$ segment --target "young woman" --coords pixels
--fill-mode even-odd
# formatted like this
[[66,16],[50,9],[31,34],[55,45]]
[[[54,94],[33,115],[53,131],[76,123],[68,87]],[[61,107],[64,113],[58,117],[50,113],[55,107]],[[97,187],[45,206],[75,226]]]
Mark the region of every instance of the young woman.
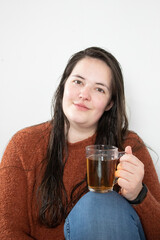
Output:
[[[0,239],[35,239],[40,240],[44,239],[51,240],[72,239],[76,240],[81,239],[87,240],[92,239],[160,239],[160,184],[151,158],[144,144],[137,134],[128,130],[128,123],[125,110],[125,103],[123,79],[122,73],[118,62],[113,55],[101,48],[91,47],[77,53],[72,56],[65,69],[54,99],[54,115],[51,121],[24,129],[15,134],[9,143],[2,159],[0,167]],[[125,150],[125,155],[121,158],[117,168],[116,175],[118,179],[119,190],[104,194],[88,192],[86,178],[86,167],[85,146],[93,144],[104,144],[117,146],[121,150]]]

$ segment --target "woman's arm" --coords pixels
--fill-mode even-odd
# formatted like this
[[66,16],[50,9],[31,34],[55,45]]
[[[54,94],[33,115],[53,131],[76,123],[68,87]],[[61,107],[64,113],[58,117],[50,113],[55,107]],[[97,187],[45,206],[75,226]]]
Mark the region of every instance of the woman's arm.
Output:
[[13,139],[12,139],[8,145],[5,152],[0,165],[0,239],[6,240],[10,239],[15,240],[20,239],[27,240],[34,239],[30,235],[30,231],[28,214],[27,205],[27,179],[25,170],[23,168],[21,161],[19,157],[18,151]]
[[[125,142],[125,147],[129,145],[130,146],[132,147],[133,154],[133,158],[130,154],[129,161],[133,163],[135,159],[136,164],[134,164],[140,166],[132,173],[134,173],[132,177],[133,182],[132,186],[135,186],[135,181],[140,182],[138,181],[145,183],[148,189],[147,195],[144,200],[140,204],[136,205],[133,205],[133,206],[137,212],[141,220],[147,239],[155,240],[160,239],[160,185],[159,181],[153,162],[149,153],[147,149],[141,139],[134,133],[130,133],[126,141]],[[127,153],[126,156],[123,158],[124,162],[126,157],[127,159]],[[138,183],[137,186],[141,186]],[[125,191],[125,189],[123,193],[127,193]],[[137,194],[138,193],[136,193],[135,198]],[[126,199],[128,195],[126,195]],[[128,200],[132,200],[134,199],[130,199]],[[139,161],[140,159],[141,163]]]
[[144,177],[143,181],[146,185],[148,189],[147,195],[143,202],[139,205],[135,205],[134,207],[140,217],[143,227],[147,237],[147,239],[153,239],[151,240],[157,239],[155,240],[160,239],[160,185],[158,177],[152,160],[148,151],[145,147],[141,147],[143,148],[138,151],[137,151],[136,155],[144,164]]

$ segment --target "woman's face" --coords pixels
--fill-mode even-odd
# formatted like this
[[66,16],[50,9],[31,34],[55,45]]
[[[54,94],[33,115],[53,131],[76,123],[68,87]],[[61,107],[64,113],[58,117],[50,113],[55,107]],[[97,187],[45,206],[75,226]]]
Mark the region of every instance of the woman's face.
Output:
[[104,112],[109,110],[112,106],[111,97],[111,80],[112,76],[110,68],[108,67],[106,63],[98,59],[87,57],[79,61],[74,68],[67,80],[66,80],[63,97],[63,111],[67,118],[70,123],[70,126],[77,126],[84,127],[90,129],[96,129],[98,121]]

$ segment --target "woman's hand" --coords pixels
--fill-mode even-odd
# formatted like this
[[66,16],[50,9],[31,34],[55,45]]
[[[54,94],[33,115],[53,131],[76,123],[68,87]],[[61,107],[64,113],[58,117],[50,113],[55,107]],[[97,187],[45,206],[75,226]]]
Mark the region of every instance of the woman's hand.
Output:
[[116,175],[114,176],[118,177],[118,184],[121,188],[120,192],[125,198],[131,201],[135,199],[136,199],[142,188],[142,182],[144,175],[144,164],[136,157],[132,154],[132,150],[130,146],[127,146],[125,149],[125,153],[127,153],[120,158],[120,162],[117,167]]

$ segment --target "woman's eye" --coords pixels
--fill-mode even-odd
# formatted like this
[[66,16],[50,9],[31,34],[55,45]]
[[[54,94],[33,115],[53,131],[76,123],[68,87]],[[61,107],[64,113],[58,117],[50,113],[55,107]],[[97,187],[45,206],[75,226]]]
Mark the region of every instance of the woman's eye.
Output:
[[96,88],[97,91],[101,93],[105,93],[105,91],[101,88]]
[[72,81],[76,84],[82,84],[82,82],[83,81],[77,80]]

